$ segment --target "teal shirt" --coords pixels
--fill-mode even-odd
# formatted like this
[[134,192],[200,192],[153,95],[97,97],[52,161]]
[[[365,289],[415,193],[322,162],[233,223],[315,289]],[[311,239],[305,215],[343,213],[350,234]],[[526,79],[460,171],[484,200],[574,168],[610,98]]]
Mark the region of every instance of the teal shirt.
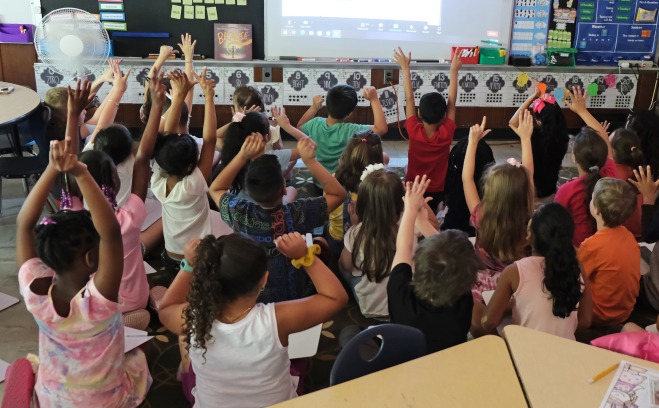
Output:
[[[337,123],[332,126],[328,126],[326,122],[327,118],[315,117],[301,126],[301,131],[307,135],[317,144],[316,155],[316,160],[333,175],[338,167],[338,161],[344,149],[354,134],[360,131],[369,130],[372,125],[365,125],[350,123]],[[319,184],[314,180],[317,185]]]

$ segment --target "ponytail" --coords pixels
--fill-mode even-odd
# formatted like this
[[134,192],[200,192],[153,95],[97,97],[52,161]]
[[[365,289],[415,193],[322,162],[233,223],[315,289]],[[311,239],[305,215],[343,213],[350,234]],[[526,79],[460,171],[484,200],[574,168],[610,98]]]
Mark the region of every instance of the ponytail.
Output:
[[633,131],[625,129],[617,129],[612,134],[610,140],[614,155],[615,162],[635,169],[644,164],[645,160],[643,153],[640,147],[641,143],[639,138]]
[[531,223],[531,229],[533,236],[533,245],[536,251],[544,257],[544,275],[543,286],[551,294],[553,315],[562,318],[566,318],[576,309],[582,295],[582,284],[580,279],[581,271],[573,244],[574,224],[572,218],[565,208],[556,203],[549,203],[539,208],[533,216]]
[[596,131],[589,127],[583,127],[579,133],[575,137],[573,153],[577,164],[587,174],[584,178],[585,191],[584,206],[593,226],[595,225],[595,221],[590,214],[589,208],[592,195],[596,183],[602,178],[600,172],[607,162],[609,152],[607,143],[602,138]]

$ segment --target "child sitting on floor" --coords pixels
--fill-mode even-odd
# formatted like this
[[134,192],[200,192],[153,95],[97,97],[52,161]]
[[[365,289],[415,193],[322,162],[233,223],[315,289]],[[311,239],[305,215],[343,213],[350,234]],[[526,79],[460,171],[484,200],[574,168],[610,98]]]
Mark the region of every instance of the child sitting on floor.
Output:
[[[464,232],[453,230],[444,231],[438,234],[425,217],[424,209],[427,199],[423,198],[430,181],[424,176],[420,181],[418,176],[413,183],[406,183],[404,210],[396,241],[396,251],[387,288],[389,313],[391,322],[416,327],[424,333],[426,339],[428,354],[466,342],[472,316],[473,302],[471,289],[476,280],[477,271],[484,267]],[[414,252],[415,234],[415,222],[420,233],[426,237]]]
[[479,327],[472,328],[471,333],[475,336],[488,333],[499,325],[510,304],[512,304],[512,322],[515,324],[574,340],[576,328],[590,328],[592,309],[592,300],[588,287],[583,283],[580,266],[572,243],[574,231],[574,224],[568,212],[558,203],[550,203],[542,206],[534,213],[529,226],[528,239],[532,247],[532,256],[520,259],[503,271]]
[[[314,229],[325,224],[328,218],[328,213],[337,208],[345,199],[346,193],[336,179],[315,160],[316,144],[308,138],[301,138],[297,147],[302,159],[309,170],[322,184],[326,196],[294,200],[290,203],[282,203],[285,185],[281,167],[275,156],[263,154],[264,140],[260,134],[253,134],[247,137],[240,153],[227,165],[213,182],[210,189],[210,195],[218,205],[222,219],[236,232],[245,233],[263,246],[268,254],[268,268],[270,278],[259,300],[265,302],[276,302],[304,297],[311,288],[310,282],[293,267],[290,262],[275,249],[274,241],[279,237],[289,232],[312,233]],[[253,201],[243,199],[229,192],[235,178],[243,167],[251,161],[245,179],[245,186]]]
[[631,233],[622,225],[633,213],[636,203],[636,195],[632,187],[626,182],[612,178],[603,178],[595,185],[590,206],[590,212],[597,222],[597,233],[584,241],[578,251],[577,255],[587,279],[587,284],[592,294],[593,304],[593,324],[600,326],[624,322],[630,316],[639,293],[640,267],[640,252],[638,244]]
[[[328,118],[314,117],[323,106],[323,96],[314,96],[312,105],[298,122],[297,128],[310,137],[318,146],[317,151],[318,162],[331,173],[335,173],[338,166],[338,160],[351,137],[357,132],[370,129],[380,136],[385,134],[389,129],[375,88],[368,86],[363,89],[364,96],[371,104],[374,117],[374,125],[363,125],[345,122],[355,109],[358,102],[357,90],[348,85],[336,85],[329,90],[325,99],[328,114]],[[318,181],[314,179],[314,183],[319,187]]]
[[195,380],[193,392],[195,406],[250,407],[268,406],[296,397],[296,379],[291,377],[288,350],[289,335],[308,329],[331,318],[347,303],[347,295],[336,277],[315,255],[319,249],[316,245],[308,249],[303,237],[298,232],[280,235],[275,241],[277,250],[298,265],[303,266],[318,293],[292,302],[263,303],[259,301],[260,295],[266,286],[272,272],[268,267],[268,256],[261,245],[239,234],[233,234],[216,238],[212,236],[205,237],[197,246],[194,259],[189,259],[190,270],[180,271],[163,299],[160,317],[164,325],[176,334],[185,334]]
[[[105,406],[136,407],[142,403],[151,383],[151,378],[143,351],[137,349],[124,354],[124,329],[121,318],[121,306],[118,302],[123,269],[123,255],[121,229],[113,210],[84,165],[78,162],[68,135],[64,142],[51,141],[49,164],[22,206],[17,218],[16,245],[16,261],[21,266],[18,274],[19,286],[28,311],[33,315],[39,326],[39,364],[35,389],[41,407],[82,407]],[[51,186],[61,172],[76,178],[79,188],[89,203],[91,214],[85,211],[62,211],[41,220],[35,228],[48,197]],[[63,204],[69,204],[70,197],[64,196]]]
[[[196,76],[205,95],[204,140],[199,161],[196,160],[199,155],[197,145],[188,134],[169,133],[156,142],[155,157],[151,186],[154,195],[162,204],[162,213],[165,247],[162,257],[169,271],[178,271],[184,247],[188,241],[211,234],[210,211],[207,197],[208,185],[211,173],[215,142],[216,116],[214,101],[215,82],[206,78],[205,68],[201,76]],[[176,70],[169,74],[174,94],[170,114],[178,116],[185,96],[194,83],[190,83],[186,76]]]
[[412,85],[410,68],[411,52],[406,56],[400,47],[394,50],[394,58],[401,68],[403,77],[406,100],[406,116],[405,127],[409,136],[408,165],[406,176],[406,181],[413,181],[417,176],[426,175],[432,180],[426,195],[432,199],[429,203],[431,209],[436,213],[440,202],[444,201],[444,191],[450,147],[456,129],[455,118],[458,81],[458,74],[462,64],[460,57],[456,52],[452,61],[450,71],[450,82],[448,92],[448,103],[439,92],[432,92],[424,94],[420,99],[418,118],[415,103],[414,92]]
[[[629,130],[620,128],[612,132],[609,139],[613,152],[613,159],[616,165],[617,173],[617,178],[625,181],[634,177],[633,170],[637,169],[644,164],[645,159],[640,148],[640,140],[635,133]],[[637,238],[642,237],[642,229],[641,222],[643,199],[642,195],[637,194],[637,206],[633,214],[623,225]]]

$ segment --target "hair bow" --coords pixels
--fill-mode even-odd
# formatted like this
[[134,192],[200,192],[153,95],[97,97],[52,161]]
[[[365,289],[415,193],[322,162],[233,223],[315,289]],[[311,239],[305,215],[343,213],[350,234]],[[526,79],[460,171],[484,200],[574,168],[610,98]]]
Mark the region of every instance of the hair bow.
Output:
[[51,218],[47,217],[43,217],[39,224],[40,225],[54,225],[58,223]]
[[534,113],[540,114],[543,109],[544,109],[545,105],[545,103],[555,104],[556,100],[554,96],[550,94],[545,93],[538,98],[534,100],[531,106]]
[[507,161],[507,163],[515,167],[521,167],[521,163],[519,162],[514,158],[508,158]]
[[366,167],[362,174],[360,178],[360,181],[364,181],[367,176],[372,173],[378,170],[382,170],[385,168],[383,163],[379,163],[377,164],[371,164]]
[[244,113],[240,112],[235,112],[232,118],[232,122],[241,122],[246,115]]

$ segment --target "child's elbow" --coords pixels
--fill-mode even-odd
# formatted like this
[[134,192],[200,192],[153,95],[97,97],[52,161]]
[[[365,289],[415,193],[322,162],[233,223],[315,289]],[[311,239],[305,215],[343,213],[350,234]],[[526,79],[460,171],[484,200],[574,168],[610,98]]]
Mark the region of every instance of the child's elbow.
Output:
[[388,125],[384,124],[386,125],[374,125],[373,127],[373,131],[380,136],[384,136],[388,131]]

